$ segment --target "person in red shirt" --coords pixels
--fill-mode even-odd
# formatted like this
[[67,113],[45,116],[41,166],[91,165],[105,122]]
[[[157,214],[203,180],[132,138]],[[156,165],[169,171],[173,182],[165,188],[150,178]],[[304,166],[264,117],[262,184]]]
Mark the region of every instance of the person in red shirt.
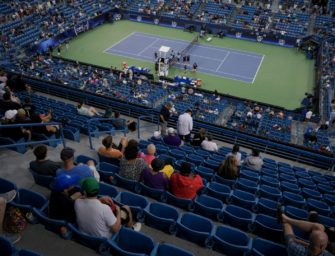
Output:
[[195,198],[197,191],[203,188],[203,182],[201,177],[197,174],[192,173],[191,167],[191,163],[183,162],[180,169],[180,172],[176,172],[172,174],[170,181],[171,193],[178,197],[187,199],[191,199]]

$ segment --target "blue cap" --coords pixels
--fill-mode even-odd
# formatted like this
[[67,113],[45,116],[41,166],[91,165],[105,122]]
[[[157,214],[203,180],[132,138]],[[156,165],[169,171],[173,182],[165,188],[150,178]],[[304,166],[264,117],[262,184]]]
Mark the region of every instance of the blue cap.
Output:
[[80,177],[79,175],[75,175],[63,174],[56,177],[54,185],[54,189],[59,192],[65,191],[64,190],[69,188],[69,187],[77,185],[80,179]]

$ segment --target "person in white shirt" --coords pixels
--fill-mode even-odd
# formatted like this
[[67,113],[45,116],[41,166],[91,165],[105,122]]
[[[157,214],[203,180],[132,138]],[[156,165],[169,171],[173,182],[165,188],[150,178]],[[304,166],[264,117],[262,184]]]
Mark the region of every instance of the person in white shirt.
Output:
[[208,134],[207,139],[205,139],[201,144],[201,148],[208,151],[217,152],[218,150],[218,145],[214,142],[212,141],[212,137],[213,136],[209,135]]
[[193,129],[193,124],[192,111],[193,110],[189,109],[183,114],[182,114],[178,117],[178,121],[177,126],[178,133],[182,140],[186,141],[190,141],[191,136],[191,132]]
[[307,121],[311,120],[312,115],[313,117],[313,113],[310,109],[306,114],[305,116],[305,120]]
[[85,107],[83,103],[82,102],[78,104],[77,109],[78,114],[87,116],[91,117],[96,116],[101,116],[99,112],[93,107]]
[[239,151],[239,147],[238,145],[234,145],[232,151],[226,155],[227,159],[229,156],[235,156],[235,157],[237,161],[237,164],[240,168],[241,164],[241,158],[242,156],[240,152]]

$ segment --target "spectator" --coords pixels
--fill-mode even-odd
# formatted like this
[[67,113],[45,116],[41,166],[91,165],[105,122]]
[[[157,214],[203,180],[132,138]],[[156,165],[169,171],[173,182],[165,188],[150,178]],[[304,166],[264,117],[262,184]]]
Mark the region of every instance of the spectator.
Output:
[[96,116],[100,116],[99,112],[93,107],[85,107],[83,102],[80,102],[77,107],[77,110],[78,114],[91,117]]
[[[328,237],[324,230],[323,225],[315,223],[311,223],[306,221],[297,220],[290,218],[284,214],[281,214],[281,221],[283,222],[284,234],[287,247],[287,251],[289,256],[298,256],[302,255],[315,256],[327,256],[334,255],[326,251],[326,248],[328,244]],[[294,226],[306,233],[310,233],[308,243],[296,239],[294,234],[293,227]]]
[[7,91],[7,92],[3,94],[3,100],[0,101],[0,109],[4,111],[5,112],[9,110],[16,110],[22,107],[21,106],[18,102],[13,101],[12,96],[10,91]]
[[260,151],[254,148],[252,150],[252,154],[247,157],[244,161],[243,163],[248,167],[255,170],[261,170],[263,163],[263,161],[261,157],[260,156]]
[[134,121],[130,120],[126,120],[122,118],[120,118],[120,112],[116,112],[118,111],[114,112],[114,120],[112,120],[112,123],[116,130],[123,130],[127,128],[131,131],[136,131],[137,125],[138,124]]
[[217,174],[222,177],[226,179],[237,179],[239,176],[239,167],[237,164],[237,160],[235,156],[233,155],[231,155],[227,157],[227,159],[222,162],[217,171]]
[[46,159],[47,155],[47,147],[44,145],[37,145],[33,152],[36,158],[36,160],[35,161],[31,161],[29,165],[31,170],[39,174],[46,175],[56,176],[56,171],[63,165],[59,162],[56,162]]
[[147,166],[146,162],[141,158],[137,158],[138,154],[138,149],[137,147],[128,145],[125,150],[124,155],[121,159],[120,162],[119,175],[125,178],[133,180],[139,181],[140,175],[141,173]]
[[[27,141],[31,138],[31,131],[23,127],[17,127],[7,127],[9,128],[2,127],[1,129],[1,133],[3,137],[8,137],[13,140],[17,141],[23,138]],[[1,123],[3,125],[12,125],[17,124],[15,121],[18,110],[6,110],[4,118]]]
[[156,148],[154,144],[149,144],[147,147],[147,154],[141,153],[140,152],[140,157],[144,159],[147,164],[150,165],[152,161],[156,158],[155,156],[156,152]]
[[171,110],[173,106],[172,103],[169,102],[162,106],[160,113],[160,119],[161,133],[163,136],[166,135],[167,126],[169,118],[170,118],[171,114],[170,110]]
[[203,188],[203,182],[201,177],[197,174],[192,173],[191,167],[191,163],[183,162],[180,169],[180,172],[176,172],[171,175],[170,181],[171,193],[178,197],[188,199],[194,199],[198,191]]
[[166,175],[168,179],[170,179],[172,174],[174,173],[173,163],[172,162],[172,158],[168,158],[164,160],[165,163],[163,169],[160,171],[162,172]]
[[208,151],[217,152],[218,150],[218,145],[214,142],[212,141],[212,137],[213,136],[209,135],[207,136],[207,140],[202,141],[201,146],[201,148]]
[[161,142],[162,141],[161,132],[157,131],[156,130],[151,138],[152,142],[153,141]]
[[31,118],[35,115],[36,107],[32,104],[31,99],[30,97],[25,97],[23,106],[22,106],[24,110],[25,110],[28,117]]
[[165,161],[158,158],[154,158],[151,164],[151,168],[147,168],[143,170],[140,177],[140,181],[142,181],[145,185],[155,189],[165,189],[169,186],[169,181],[166,175],[162,172],[161,171],[164,167],[165,163],[163,162]]
[[193,139],[192,140],[191,144],[194,146],[200,146],[203,141],[205,140],[206,136],[206,130],[204,128],[200,128],[198,133],[196,134],[195,135]]
[[62,174],[55,178],[54,185],[50,196],[49,203],[49,216],[54,219],[67,221],[71,223],[76,223],[76,216],[75,212],[74,207],[75,200],[81,197],[83,195],[74,187],[78,184],[80,177],[77,175],[73,175],[71,176],[66,174]]
[[88,161],[87,164],[82,164],[74,165],[74,149],[67,147],[61,151],[60,157],[64,164],[63,169],[59,169],[56,173],[57,176],[64,174],[67,174],[71,176],[73,175],[77,175],[80,177],[80,181],[85,178],[90,177],[94,177],[98,175],[96,170],[94,162],[91,160]]
[[[33,128],[33,132],[43,134],[49,137],[55,134],[58,139],[60,135],[59,132],[59,127],[56,125],[46,125],[42,126],[34,126]],[[33,123],[47,123],[52,121],[52,112],[50,109],[47,115],[38,115],[36,114],[31,117]]]
[[165,144],[172,146],[180,146],[182,143],[181,139],[176,133],[175,129],[173,128],[168,128],[167,131],[168,135],[163,137],[163,140]]
[[101,156],[102,155],[106,157],[117,158],[121,158],[123,155],[123,153],[128,143],[128,141],[126,137],[121,138],[120,143],[118,147],[113,143],[113,138],[111,135],[107,135],[102,141],[102,146],[99,147],[98,152]]
[[192,110],[188,109],[184,114],[180,115],[178,119],[177,126],[178,133],[182,140],[186,141],[190,141],[191,132],[193,128]]
[[242,156],[240,152],[239,153],[239,149],[240,149],[238,145],[234,145],[231,152],[226,155],[227,159],[230,156],[235,156],[237,162],[237,166],[240,167],[241,165],[241,160]]
[[14,244],[18,242],[21,238],[22,237],[18,234],[10,233],[5,233],[3,229],[4,225],[4,219],[6,210],[6,206],[8,202],[9,204],[16,196],[16,191],[14,190],[12,190],[5,193],[0,194],[0,236],[2,236],[6,238],[12,243]]

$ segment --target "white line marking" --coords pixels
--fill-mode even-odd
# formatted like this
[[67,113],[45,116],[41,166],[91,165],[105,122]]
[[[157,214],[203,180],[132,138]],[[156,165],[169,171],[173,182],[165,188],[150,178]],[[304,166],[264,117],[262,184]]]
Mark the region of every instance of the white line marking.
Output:
[[114,47],[115,46],[119,44],[130,37],[136,34],[138,32],[133,32],[129,34],[125,37],[121,39],[109,47],[104,50],[103,52],[108,52],[109,49]]
[[216,71],[217,73],[221,67],[226,60],[227,58],[230,54],[230,52],[228,52],[217,68]]
[[161,39],[157,38],[150,44],[137,54],[138,56],[142,56],[140,55],[143,53],[151,47],[157,42]]
[[256,71],[256,72],[252,81],[252,85],[253,84],[256,78],[261,66],[265,56],[264,54],[263,56]]

